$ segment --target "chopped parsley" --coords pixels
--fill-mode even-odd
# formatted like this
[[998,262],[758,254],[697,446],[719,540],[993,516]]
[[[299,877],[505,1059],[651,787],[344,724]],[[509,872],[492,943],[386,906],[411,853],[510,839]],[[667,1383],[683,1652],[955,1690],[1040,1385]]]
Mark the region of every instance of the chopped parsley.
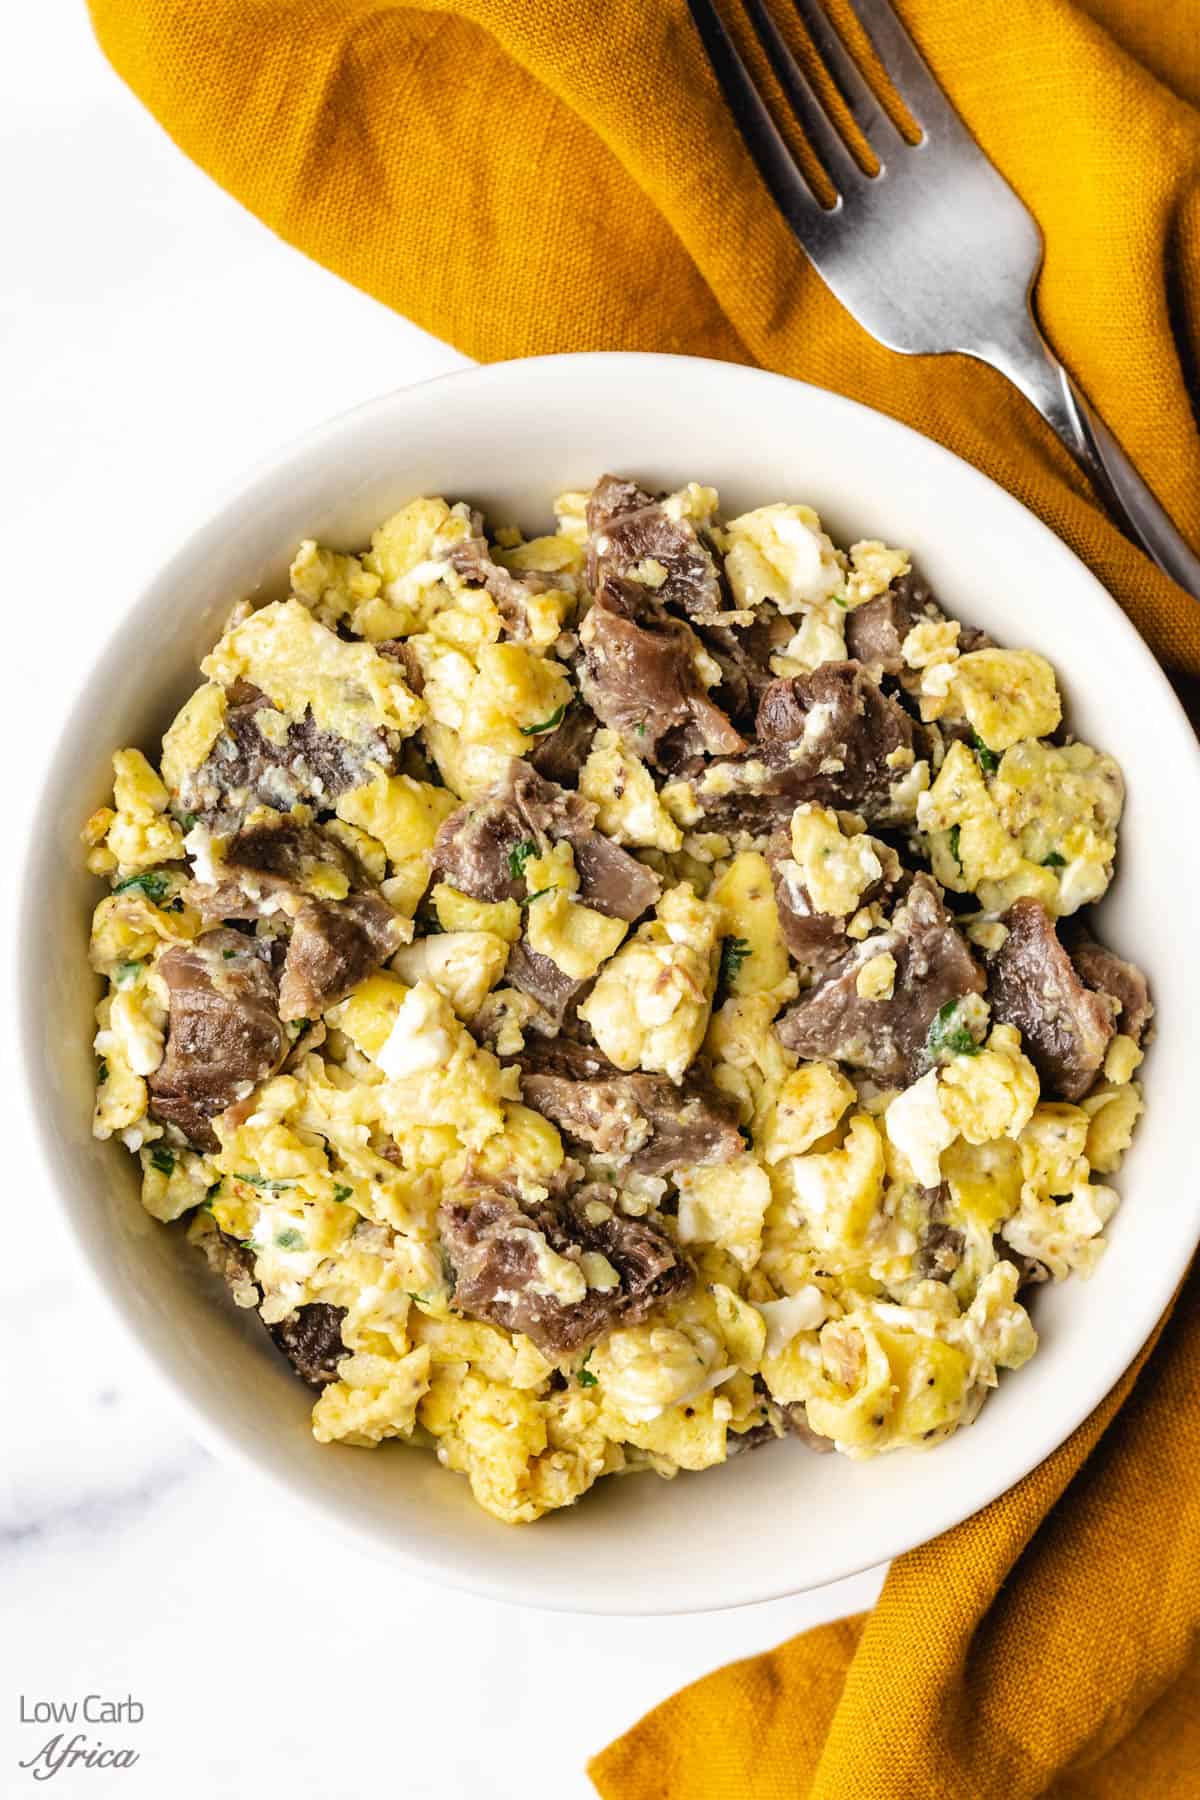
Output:
[[960,851],[961,827],[958,823],[949,828],[949,847],[950,853],[961,869],[964,867]]
[[1066,866],[1067,859],[1056,851],[1052,851],[1043,859],[1042,866],[1054,868],[1060,868]]
[[727,937],[722,940],[718,978],[718,991],[726,991],[751,953],[749,941],[739,937]]
[[114,895],[132,892],[139,892],[154,904],[158,904],[168,892],[169,886],[168,878],[159,871],[151,870],[131,876],[116,884],[112,891]]
[[112,980],[118,988],[126,988],[135,984],[145,966],[145,959],[122,961],[116,965],[112,973]]
[[150,1153],[150,1162],[152,1167],[161,1174],[168,1178],[173,1174],[176,1164],[176,1158],[174,1152],[168,1148],[161,1146],[155,1146]]
[[508,864],[511,876],[515,880],[523,878],[525,866],[529,859],[537,855],[537,844],[532,840],[524,840],[511,848],[508,853]]
[[527,895],[521,903],[524,906],[529,906],[532,902],[541,897],[554,891],[553,886],[548,886]]
[[305,1240],[302,1234],[297,1229],[288,1227],[276,1234],[275,1243],[277,1248],[287,1251],[299,1250],[305,1248]]
[[561,722],[565,714],[567,703],[563,702],[545,721],[529,726],[524,726],[520,728],[522,735],[531,736],[540,735],[556,729]]
[[848,610],[848,599],[843,595],[833,594],[830,597],[835,605],[843,610]]
[[583,1387],[595,1387],[598,1383],[598,1379],[591,1371],[588,1366],[594,1349],[589,1349],[577,1373],[579,1384]]
[[954,1022],[960,1006],[960,1000],[950,999],[939,1009],[929,1029],[926,1042],[926,1052],[932,1062],[945,1055],[979,1055],[980,1048],[966,1025]]
[[98,1060],[96,1081],[98,1086],[103,1084],[108,1080],[109,1072],[106,1058],[102,1057]]
[[223,1184],[223,1178],[219,1178],[206,1189],[205,1197],[203,1203],[203,1208],[211,1214],[213,1207],[213,1202],[220,1191]]
[[976,731],[972,729],[971,738],[972,744],[984,774],[992,774],[998,769],[1000,761],[1000,755],[989,748]]
[[345,1203],[351,1198],[353,1190],[350,1186],[339,1183],[334,1183],[334,1200],[338,1203]]
[[636,735],[643,738],[646,734],[646,726],[644,721],[638,723],[636,727]]
[[236,1171],[233,1175],[234,1180],[240,1181],[257,1188],[276,1193],[290,1190],[295,1185],[292,1181],[264,1177]]
[[234,958],[238,955],[238,950],[227,948],[222,951],[222,956],[224,960],[230,960]]
[[193,812],[183,812],[179,817],[179,822],[185,832],[190,832],[195,826],[197,822],[197,815]]

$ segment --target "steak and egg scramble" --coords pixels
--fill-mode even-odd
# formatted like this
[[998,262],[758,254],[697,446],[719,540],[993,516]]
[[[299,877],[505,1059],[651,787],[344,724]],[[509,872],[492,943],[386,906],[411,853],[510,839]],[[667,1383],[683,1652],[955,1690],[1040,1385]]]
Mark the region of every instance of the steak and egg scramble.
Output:
[[153,763],[137,748],[116,753],[114,799],[87,822],[88,865],[111,884],[95,911],[90,958],[108,988],[98,1007],[95,1130],[140,1158],[144,1204],[156,1220],[177,1222],[313,1390],[316,1439],[372,1447],[394,1438],[433,1449],[495,1517],[517,1523],[573,1502],[604,1474],[698,1470],[785,1435],[856,1457],[934,1443],[973,1419],[999,1372],[1028,1360],[1038,1341],[1021,1297],[1031,1284],[1092,1270],[1118,1197],[1110,1185],[1143,1105],[1135,1074],[1152,1009],[1141,973],[1090,936],[1084,916],[1110,882],[1123,789],[1117,764],[1064,731],[1055,672],[1033,649],[1005,649],[945,613],[899,550],[871,540],[838,550],[808,506],[774,503],[722,522],[715,491],[695,484],[660,499],[610,475],[555,502],[556,530],[530,540],[460,504],[418,498],[380,526],[362,555],[301,544],[286,599],[237,607]]

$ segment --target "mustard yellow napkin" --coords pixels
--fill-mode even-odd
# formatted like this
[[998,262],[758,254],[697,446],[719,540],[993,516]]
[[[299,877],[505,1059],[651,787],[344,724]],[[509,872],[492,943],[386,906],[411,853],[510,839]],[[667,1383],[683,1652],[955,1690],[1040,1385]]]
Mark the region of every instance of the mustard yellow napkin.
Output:
[[[965,359],[907,359],[881,349],[838,307],[787,234],[727,118],[681,0],[421,0],[90,0],[97,33],[114,65],[188,153],[280,235],[443,338],[482,359],[591,348],[667,349],[754,362],[828,386],[902,418],[987,470],[1038,513],[1088,561],[1176,674],[1200,676],[1200,611],[1114,529],[1058,441],[999,376]],[[597,1788],[612,1800],[788,1800],[1151,1796],[1195,1800],[1200,1779],[1200,1284],[1194,1277],[1156,1347],[1063,1448],[997,1504],[894,1567],[874,1614],[810,1633],[774,1653],[719,1672],[661,1707],[591,1765]],[[1049,337],[1181,526],[1200,547],[1200,443],[1194,410],[1200,355],[1200,13],[1188,0],[897,0],[934,69],[981,142],[1038,216],[1048,244],[1038,303]],[[775,0],[775,16],[792,28],[789,0]]]

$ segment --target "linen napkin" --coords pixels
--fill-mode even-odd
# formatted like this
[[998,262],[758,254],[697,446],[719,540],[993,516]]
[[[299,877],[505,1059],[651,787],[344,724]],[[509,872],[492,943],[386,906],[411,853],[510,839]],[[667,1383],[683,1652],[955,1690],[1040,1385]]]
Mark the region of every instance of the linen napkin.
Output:
[[[780,220],[728,118],[681,0],[421,0],[90,0],[96,31],[112,63],[183,149],[277,233],[358,286],[479,359],[596,348],[674,350],[755,363],[838,390],[906,421],[985,469],[1035,511],[1089,563],[1177,676],[1200,676],[1200,610],[1117,531],[1059,441],[999,375],[964,358],[901,358],[876,345],[827,292]],[[998,1503],[894,1565],[874,1614],[812,1631],[773,1653],[720,1671],[664,1704],[590,1766],[607,1800],[835,1799],[1197,1796],[1200,1779],[1200,1278],[1193,1276],[1156,1343],[1073,1438]],[[1193,544],[1200,536],[1200,22],[1186,0],[896,0],[934,71],[981,143],[1038,217],[1047,242],[1038,306],[1051,341]],[[793,32],[788,0],[775,0],[775,17]],[[840,0],[828,8],[857,40]]]

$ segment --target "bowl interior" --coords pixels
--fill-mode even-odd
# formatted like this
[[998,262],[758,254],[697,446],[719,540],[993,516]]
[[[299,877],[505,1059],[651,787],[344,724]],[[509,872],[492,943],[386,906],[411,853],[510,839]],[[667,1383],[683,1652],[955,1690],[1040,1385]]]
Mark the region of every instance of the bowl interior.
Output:
[[[1189,946],[1200,853],[1182,823],[1200,811],[1200,758],[1169,686],[1123,615],[1074,556],[1002,490],[927,440],[842,398],[756,371],[672,357],[594,354],[471,370],[389,396],[323,427],[258,473],[184,547],[117,627],[108,650],[63,727],[27,868],[21,960],[26,1058],[54,1186],[90,1271],[212,1444],[253,1464],[335,1527],[435,1578],[522,1603],[611,1613],[702,1609],[797,1592],[873,1564],[944,1530],[1001,1492],[1058,1444],[1114,1383],[1161,1313],[1200,1235],[1200,1193],[1189,1176],[1189,1036],[1200,985]],[[294,543],[309,535],[352,549],[395,507],[419,492],[474,500],[496,521],[548,529],[552,496],[612,468],[658,488],[693,479],[717,485],[726,512],[780,498],[813,503],[839,543],[870,536],[905,545],[951,613],[1049,657],[1061,676],[1071,727],[1121,760],[1129,792],[1117,877],[1100,915],[1105,939],[1148,970],[1158,1008],[1158,1032],[1144,1069],[1151,1110],[1117,1183],[1124,1198],[1097,1274],[1038,1294],[1033,1309],[1043,1347],[1026,1369],[1005,1377],[975,1425],[929,1454],[903,1453],[862,1465],[786,1443],[703,1475],[603,1483],[577,1507],[520,1531],[492,1522],[429,1454],[317,1447],[308,1432],[309,1398],[256,1325],[229,1305],[180,1238],[142,1213],[132,1158],[89,1137],[95,983],[86,961],[88,917],[100,890],[81,868],[78,827],[110,789],[109,753],[125,743],[153,750],[237,596],[281,592]]]

